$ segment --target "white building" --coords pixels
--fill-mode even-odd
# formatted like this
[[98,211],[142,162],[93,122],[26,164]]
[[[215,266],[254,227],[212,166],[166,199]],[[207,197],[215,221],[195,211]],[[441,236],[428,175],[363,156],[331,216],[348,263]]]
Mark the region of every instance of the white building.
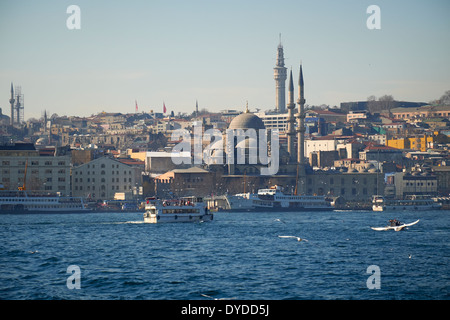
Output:
[[364,110],[358,111],[352,111],[351,109],[347,115],[347,122],[358,121],[356,120],[363,119],[367,119],[368,117],[368,111]]
[[72,195],[77,196],[96,199],[113,199],[116,193],[132,194],[134,190],[140,186],[140,177],[141,173],[140,169],[131,166],[114,159],[107,157],[102,157],[76,167],[72,171]]
[[256,113],[256,114],[263,122],[266,129],[278,129],[280,133],[285,133],[287,129],[288,117],[288,113],[276,114],[267,114],[264,112],[259,112],[261,113]]

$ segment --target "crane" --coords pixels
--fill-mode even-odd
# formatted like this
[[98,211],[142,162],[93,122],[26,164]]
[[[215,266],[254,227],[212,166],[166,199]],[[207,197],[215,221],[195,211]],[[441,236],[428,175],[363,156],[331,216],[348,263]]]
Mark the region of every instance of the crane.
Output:
[[26,178],[27,172],[28,160],[26,160],[25,169],[24,176],[23,185],[20,187],[18,187],[18,190],[22,191],[26,190]]

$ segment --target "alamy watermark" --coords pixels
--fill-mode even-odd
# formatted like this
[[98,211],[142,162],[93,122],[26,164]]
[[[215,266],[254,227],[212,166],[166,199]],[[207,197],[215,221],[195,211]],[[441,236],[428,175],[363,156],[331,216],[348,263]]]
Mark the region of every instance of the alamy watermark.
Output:
[[371,6],[367,7],[366,13],[371,15],[367,18],[366,23],[367,28],[370,30],[379,29],[377,30],[381,29],[381,11],[379,6],[377,5],[369,5]]
[[75,265],[69,265],[67,269],[67,274],[71,274],[67,279],[66,284],[67,288],[71,290],[76,289],[81,289],[81,270],[79,266]]
[[[178,129],[173,131],[171,138],[172,142],[182,140],[172,149],[172,160],[175,165],[186,164],[192,164],[192,158],[194,164],[248,164],[261,165],[260,170],[261,175],[273,175],[277,173],[279,168],[279,134],[278,130],[271,130],[261,129],[257,130],[250,128],[245,130],[241,129],[227,129],[225,135],[225,142],[221,130],[215,129],[210,129],[203,131],[202,125],[195,124],[193,128],[193,137],[187,129]],[[193,149],[193,157],[183,158],[177,157],[174,155],[183,152],[190,153]],[[203,150],[203,142],[210,144]]]
[[66,23],[66,27],[70,30],[77,30],[81,29],[81,10],[79,6],[75,5],[71,5],[67,7],[66,13],[71,15],[67,18]]
[[368,278],[366,282],[367,288],[370,289],[380,289],[381,287],[381,274],[380,267],[376,265],[371,265],[367,268],[366,273],[371,274]]

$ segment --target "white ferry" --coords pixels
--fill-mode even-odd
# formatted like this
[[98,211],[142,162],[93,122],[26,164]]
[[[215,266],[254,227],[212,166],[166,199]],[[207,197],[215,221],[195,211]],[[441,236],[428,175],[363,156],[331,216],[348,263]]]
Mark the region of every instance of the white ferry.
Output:
[[[267,189],[258,189],[258,198],[263,201],[269,201],[271,204],[271,210],[278,211],[331,211],[334,209],[331,205],[329,201],[326,200],[325,196],[307,195],[298,195],[284,194],[280,186],[275,185]],[[259,207],[257,202],[256,205],[256,209],[262,209],[266,207]]]
[[46,195],[30,192],[24,190],[12,191],[0,190],[0,213],[3,214],[30,213],[85,213],[92,212],[92,210],[88,209],[81,197],[65,197],[54,194],[52,195]]
[[253,211],[257,208],[262,209],[271,209],[273,205],[271,201],[261,200],[258,196],[258,194],[250,193],[241,193],[236,195],[227,196],[228,205],[229,207],[229,211]]
[[242,194],[237,194],[228,198],[230,210],[235,211],[330,211],[334,209],[329,201],[326,200],[324,196],[302,195],[291,195],[283,193],[281,186],[276,185],[266,189],[259,189],[257,194],[246,193]]
[[441,208],[441,204],[436,202],[428,196],[413,195],[409,196],[402,200],[396,199],[386,199],[382,196],[378,195],[374,195],[372,201],[373,205],[372,207],[373,211],[415,211],[434,210],[438,210]]
[[155,223],[178,222],[198,222],[213,221],[213,214],[209,212],[201,198],[195,197],[186,197],[184,198],[167,200],[163,200],[152,198],[147,198],[145,206],[144,221],[146,223]]

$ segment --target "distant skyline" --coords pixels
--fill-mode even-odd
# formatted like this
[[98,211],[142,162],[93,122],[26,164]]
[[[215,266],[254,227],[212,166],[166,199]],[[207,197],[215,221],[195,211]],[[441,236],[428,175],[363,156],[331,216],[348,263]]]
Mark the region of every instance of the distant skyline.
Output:
[[[450,89],[450,18],[450,0],[398,0],[394,1],[378,0],[306,1],[302,0],[156,1],[132,0],[128,1],[46,0],[1,0],[0,5],[0,106],[3,114],[10,115],[9,95],[11,82],[22,87],[25,103],[25,119],[40,118],[45,110],[50,114],[87,116],[101,112],[134,113],[136,100],[140,111],[162,112],[164,102],[168,113],[193,112],[197,106],[216,112],[225,109],[244,110],[247,100],[250,110],[275,108],[275,84],[273,73],[280,32],[284,51],[286,67],[292,70],[297,84],[300,61],[303,65],[306,104],[338,106],[341,102],[364,101],[370,96],[392,95],[396,100],[428,102],[438,98]],[[378,5],[381,10],[381,30],[369,30],[366,25],[369,15],[366,10],[369,5]],[[68,30],[66,22],[70,15],[65,10],[71,5],[78,5],[81,11],[81,30]]]

